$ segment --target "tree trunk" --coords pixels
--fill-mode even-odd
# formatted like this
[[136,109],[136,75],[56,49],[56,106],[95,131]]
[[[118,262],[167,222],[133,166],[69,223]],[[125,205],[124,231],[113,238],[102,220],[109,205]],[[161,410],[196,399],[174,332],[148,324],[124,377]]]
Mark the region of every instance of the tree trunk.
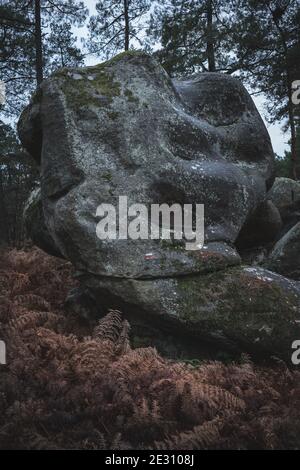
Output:
[[2,180],[2,169],[0,169],[0,244],[4,243],[7,244],[9,240],[8,231],[8,217],[5,198],[3,185]]
[[124,44],[125,51],[128,51],[129,49],[130,35],[130,26],[129,15],[128,0],[124,0],[124,10],[125,28],[125,32],[124,30],[125,36],[125,46]]
[[41,5],[40,0],[35,0],[35,37],[36,59],[36,77],[37,85],[41,84],[43,80],[43,57],[42,42],[41,19]]
[[286,74],[287,86],[288,108],[288,112],[289,124],[291,136],[291,178],[296,180],[298,175],[297,174],[297,137],[293,100],[292,98],[293,96],[292,79],[290,71],[290,65],[288,60],[288,56],[289,50],[287,42],[284,31],[280,25],[278,18],[275,15],[274,11],[268,5],[268,9],[271,14],[272,18],[277,29],[280,35],[283,49],[285,56]]
[[207,53],[208,65],[208,69],[211,73],[216,71],[215,56],[214,44],[213,31],[213,7],[212,0],[207,0],[206,6],[207,24]]
[[297,136],[295,120],[293,105],[292,98],[292,92],[293,92],[291,87],[290,85],[288,100],[288,107],[289,121],[291,137],[291,178],[297,180],[298,178],[297,166],[298,162],[297,155]]

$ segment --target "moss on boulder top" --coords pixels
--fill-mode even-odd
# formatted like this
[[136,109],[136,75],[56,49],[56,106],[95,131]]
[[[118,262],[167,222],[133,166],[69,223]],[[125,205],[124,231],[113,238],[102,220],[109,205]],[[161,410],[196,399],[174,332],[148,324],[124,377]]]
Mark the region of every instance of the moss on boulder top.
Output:
[[111,105],[114,98],[122,96],[132,103],[138,104],[139,100],[129,88],[122,86],[122,82],[115,78],[114,67],[117,64],[122,67],[122,62],[145,60],[145,64],[150,70],[154,70],[157,65],[155,61],[151,59],[149,55],[141,51],[126,51],[109,60],[94,66],[90,66],[82,68],[63,68],[54,73],[52,77],[57,78],[61,81],[61,87],[66,97],[69,106],[73,108],[93,106],[100,107]]

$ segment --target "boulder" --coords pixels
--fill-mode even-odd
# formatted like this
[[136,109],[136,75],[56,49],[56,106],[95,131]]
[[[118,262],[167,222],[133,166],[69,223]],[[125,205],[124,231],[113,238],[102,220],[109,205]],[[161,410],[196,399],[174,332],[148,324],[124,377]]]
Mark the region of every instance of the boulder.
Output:
[[[153,58],[144,53],[128,52],[98,66],[83,68],[62,69],[43,82],[38,93],[20,118],[19,133],[24,146],[41,162],[41,194],[46,226],[58,250],[72,262],[78,272],[84,289],[89,291],[103,313],[107,307],[122,308],[126,313],[147,323],[179,332],[184,337],[193,336],[199,343],[204,338],[224,339],[273,353],[288,354],[290,340],[296,336],[300,293],[299,284],[272,273],[239,267],[241,260],[234,245],[245,223],[266,198],[266,190],[273,184],[274,158],[268,133],[252,100],[239,80],[218,73],[197,75],[183,81],[173,81]],[[100,240],[96,234],[100,204],[109,204],[117,209],[120,196],[127,196],[128,205],[143,204],[149,209],[154,204],[203,204],[205,208],[205,245],[194,251],[186,251],[185,241],[121,238]],[[272,235],[278,222],[273,206],[266,204]]]
[[226,350],[229,345],[257,356],[276,355],[290,361],[292,343],[300,336],[300,283],[291,280],[260,267],[236,267],[204,275],[152,280],[94,278],[82,273],[81,280],[96,297],[104,312],[109,307],[120,308],[129,317],[133,328],[141,328],[141,323],[145,329],[154,326],[168,334],[173,333],[175,344],[180,343],[183,336],[198,340],[199,347],[208,342],[214,343],[216,348]]
[[236,243],[239,248],[242,249],[258,246],[266,245],[273,242],[280,231],[282,227],[282,219],[279,211],[272,201],[267,200],[261,203],[242,228]]
[[281,178],[276,178],[274,183],[271,189],[268,194],[268,199],[270,199],[278,209],[281,215],[285,219],[292,212],[300,210],[300,182],[287,178],[279,177]]
[[274,271],[293,279],[300,280],[300,221],[278,241],[269,256],[267,264]]
[[[34,141],[41,140],[41,169],[43,206],[47,227],[60,252],[74,263],[76,269],[85,270],[92,275],[125,278],[161,278],[205,272],[215,268],[240,264],[240,259],[233,245],[247,217],[265,197],[266,187],[273,182],[274,158],[269,136],[251,98],[243,86],[237,79],[219,74],[201,74],[188,80],[173,83],[161,66],[151,57],[144,53],[128,52],[98,66],[79,69],[63,69],[44,81],[30,106],[23,113],[18,126],[20,137],[25,147],[32,151]],[[117,205],[119,196],[128,196],[128,205],[142,203],[149,207],[153,203],[205,204],[205,223],[206,261],[196,252],[188,252],[179,244],[165,243],[155,240],[99,240],[96,234],[97,219],[96,212],[100,204]],[[150,264],[147,257],[150,252],[156,260]]]

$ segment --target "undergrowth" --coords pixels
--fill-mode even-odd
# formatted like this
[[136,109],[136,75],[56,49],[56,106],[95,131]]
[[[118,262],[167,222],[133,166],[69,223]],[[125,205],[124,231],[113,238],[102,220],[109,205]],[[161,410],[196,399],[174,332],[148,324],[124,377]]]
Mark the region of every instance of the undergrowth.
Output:
[[283,449],[300,447],[300,375],[298,371],[290,372],[282,362],[269,368],[256,366],[246,359],[243,365],[208,362],[194,365],[165,360],[152,348],[132,349],[128,338],[129,324],[119,311],[110,311],[93,329],[70,312],[64,311],[64,302],[68,291],[73,285],[71,266],[66,262],[49,257],[36,248],[26,252],[13,250],[0,255],[0,339],[5,341],[7,346],[7,366],[0,366],[0,449],[180,449]]

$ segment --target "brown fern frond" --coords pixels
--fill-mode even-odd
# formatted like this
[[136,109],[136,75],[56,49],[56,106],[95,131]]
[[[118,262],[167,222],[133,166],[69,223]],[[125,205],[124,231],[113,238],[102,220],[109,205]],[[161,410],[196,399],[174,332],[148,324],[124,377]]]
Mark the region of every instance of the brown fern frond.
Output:
[[93,335],[94,338],[100,341],[104,339],[114,342],[118,340],[121,333],[123,329],[123,320],[121,312],[115,310],[111,310],[106,316],[99,321],[97,326],[94,330]]
[[45,299],[38,295],[37,294],[27,293],[28,294],[16,295],[14,298],[14,302],[16,305],[20,305],[27,308],[31,310],[50,311],[51,307],[50,303],[45,300]]
[[183,451],[190,450],[207,450],[216,446],[221,437],[220,432],[224,424],[220,418],[217,418],[211,421],[208,421],[201,425],[195,427],[190,431],[185,431],[171,435],[161,442],[155,442],[155,449],[160,450],[179,450]]
[[58,322],[59,316],[53,313],[49,312],[28,311],[22,315],[17,318],[15,318],[9,322],[9,328],[12,330],[20,330],[37,327],[44,325],[47,323],[49,326],[52,325],[52,327]]
[[115,351],[116,349],[116,354],[121,356],[122,355],[128,354],[131,350],[130,342],[129,339],[130,325],[127,321],[123,321],[122,329],[116,342]]

